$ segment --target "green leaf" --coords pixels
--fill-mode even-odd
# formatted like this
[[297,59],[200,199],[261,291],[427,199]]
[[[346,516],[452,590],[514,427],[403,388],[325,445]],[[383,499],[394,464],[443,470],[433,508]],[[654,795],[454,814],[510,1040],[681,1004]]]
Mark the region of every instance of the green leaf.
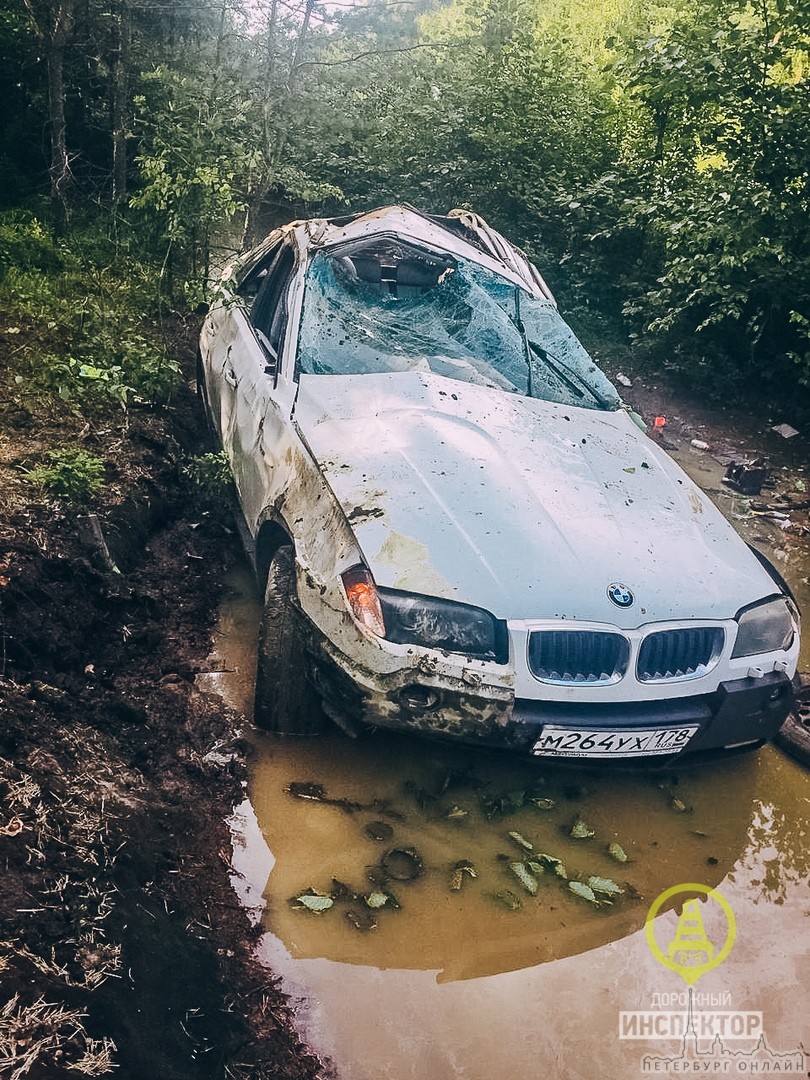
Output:
[[589,839],[595,836],[595,832],[582,818],[577,818],[572,826],[569,834],[572,838],[579,839]]
[[622,847],[617,842],[612,842],[608,847],[608,852],[611,857],[618,862],[625,863],[628,861],[628,857]]
[[294,898],[291,902],[294,906],[304,909],[316,914],[320,914],[332,907],[334,902],[330,896],[311,891]]
[[513,862],[509,864],[509,868],[523,887],[533,896],[537,894],[539,885],[537,880],[522,862]]
[[600,902],[591,888],[587,885],[578,881],[569,881],[568,886],[569,890],[579,897],[599,907]]
[[593,892],[601,895],[612,896],[616,896],[623,895],[624,891],[617,883],[608,878],[594,875],[587,878],[587,885],[591,888]]

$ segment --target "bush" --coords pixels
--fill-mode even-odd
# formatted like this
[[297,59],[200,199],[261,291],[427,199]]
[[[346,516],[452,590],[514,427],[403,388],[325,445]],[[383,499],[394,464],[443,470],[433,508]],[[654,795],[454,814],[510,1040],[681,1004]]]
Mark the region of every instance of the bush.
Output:
[[59,449],[48,452],[49,464],[40,466],[29,471],[28,476],[31,481],[41,486],[47,494],[72,503],[82,503],[100,491],[104,484],[105,460],[80,449]]
[[217,511],[226,508],[230,511],[233,494],[233,480],[226,452],[222,450],[217,453],[207,453],[190,458],[182,468],[181,473],[188,486],[190,500],[201,510]]
[[4,279],[8,271],[13,267],[26,271],[55,272],[61,270],[61,257],[47,231],[36,218],[15,213],[3,216],[0,220],[0,282]]

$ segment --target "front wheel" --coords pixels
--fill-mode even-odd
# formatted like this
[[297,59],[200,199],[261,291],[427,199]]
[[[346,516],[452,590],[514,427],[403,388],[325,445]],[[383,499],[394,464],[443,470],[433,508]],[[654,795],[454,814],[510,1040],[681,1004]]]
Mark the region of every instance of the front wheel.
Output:
[[276,552],[269,566],[258,648],[254,719],[257,726],[280,734],[309,735],[321,733],[327,725],[319,699],[306,674],[306,656],[301,634],[301,616],[295,602],[295,576],[293,547],[285,545]]

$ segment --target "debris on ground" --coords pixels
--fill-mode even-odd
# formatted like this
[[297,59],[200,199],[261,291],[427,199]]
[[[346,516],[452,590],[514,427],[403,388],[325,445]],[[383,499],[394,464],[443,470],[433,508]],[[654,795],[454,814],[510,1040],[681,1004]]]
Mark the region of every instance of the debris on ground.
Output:
[[770,429],[785,439],[791,439],[800,433],[797,429],[786,423],[782,423],[773,427]]
[[764,457],[758,457],[750,461],[737,462],[733,461],[728,465],[722,482],[741,494],[752,496],[759,495],[765,482],[768,478],[767,466]]

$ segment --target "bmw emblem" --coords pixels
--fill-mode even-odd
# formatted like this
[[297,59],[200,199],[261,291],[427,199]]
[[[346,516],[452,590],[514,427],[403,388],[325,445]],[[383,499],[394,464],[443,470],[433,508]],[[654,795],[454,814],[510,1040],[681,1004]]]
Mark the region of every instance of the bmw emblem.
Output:
[[622,608],[630,607],[634,602],[634,596],[631,590],[625,585],[621,583],[615,582],[608,585],[607,594],[610,600],[616,605]]

